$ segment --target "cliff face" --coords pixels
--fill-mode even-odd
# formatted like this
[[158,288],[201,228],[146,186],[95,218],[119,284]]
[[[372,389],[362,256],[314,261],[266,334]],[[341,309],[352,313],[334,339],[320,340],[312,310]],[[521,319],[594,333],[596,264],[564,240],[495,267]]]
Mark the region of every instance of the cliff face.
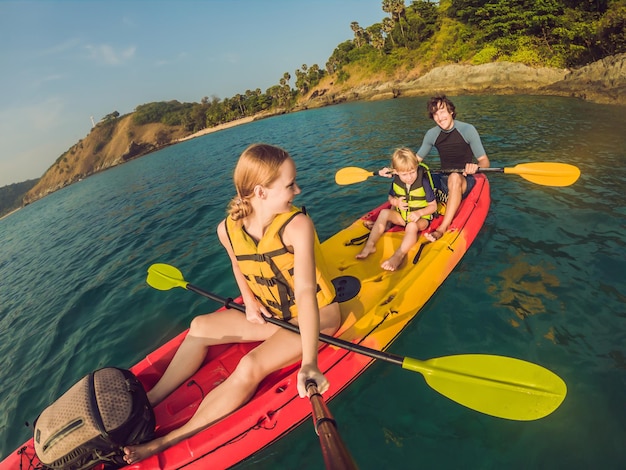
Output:
[[626,53],[600,60],[567,74],[562,80],[546,87],[545,91],[551,94],[576,97],[600,103],[626,105]]
[[70,184],[95,173],[148,153],[170,144],[187,134],[182,127],[173,127],[157,123],[138,126],[132,122],[132,113],[114,120],[97,124],[86,137],[74,145],[58,159],[46,172],[35,186],[25,195],[23,200],[24,204],[28,204]]
[[347,101],[361,99],[384,99],[402,96],[415,96],[442,93],[450,95],[475,94],[530,94],[571,96],[601,103],[626,105],[626,53],[604,59],[577,70],[559,69],[543,67],[536,68],[517,63],[503,62],[490,63],[476,66],[456,64],[439,67],[423,74],[411,70],[391,81],[387,81],[379,79],[367,82],[353,83],[349,80],[341,84],[335,84],[330,77],[322,81],[301,104],[301,108],[312,108]]

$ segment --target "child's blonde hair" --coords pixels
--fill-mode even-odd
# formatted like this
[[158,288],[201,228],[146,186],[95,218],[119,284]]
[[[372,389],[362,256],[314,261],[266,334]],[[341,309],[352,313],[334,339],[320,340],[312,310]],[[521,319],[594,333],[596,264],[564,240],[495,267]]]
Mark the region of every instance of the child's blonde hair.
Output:
[[414,152],[408,148],[404,147],[395,150],[392,156],[391,163],[392,168],[398,172],[402,172],[411,171],[418,168],[419,163],[418,158]]
[[278,178],[280,167],[290,156],[284,149],[266,144],[252,144],[242,153],[234,170],[233,179],[237,194],[230,202],[228,208],[228,215],[236,221],[244,218],[252,213],[252,208],[250,201],[254,194],[254,188],[258,185],[267,187]]

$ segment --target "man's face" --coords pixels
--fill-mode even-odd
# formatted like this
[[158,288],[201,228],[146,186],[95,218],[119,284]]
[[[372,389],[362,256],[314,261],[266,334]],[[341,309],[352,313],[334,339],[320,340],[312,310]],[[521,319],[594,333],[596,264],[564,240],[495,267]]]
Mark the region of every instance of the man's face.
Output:
[[454,120],[445,103],[440,102],[436,112],[433,113],[433,119],[438,126],[442,129],[446,131],[451,129],[454,124]]

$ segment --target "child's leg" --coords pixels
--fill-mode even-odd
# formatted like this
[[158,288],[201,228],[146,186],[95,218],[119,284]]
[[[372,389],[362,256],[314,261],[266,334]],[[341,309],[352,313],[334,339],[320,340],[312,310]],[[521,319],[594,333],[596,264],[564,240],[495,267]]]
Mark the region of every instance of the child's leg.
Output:
[[400,219],[399,223],[403,223],[398,212],[392,209],[382,209],[380,212],[373,226],[367,241],[361,251],[356,256],[357,259],[364,259],[376,251],[376,243],[385,231],[387,227],[387,222],[397,223],[395,215]]
[[418,222],[411,222],[406,225],[405,230],[405,234],[400,246],[389,259],[385,260],[381,265],[384,270],[394,271],[399,267],[409,250],[417,241],[418,235],[420,231],[428,227],[428,221],[425,219],[419,219]]

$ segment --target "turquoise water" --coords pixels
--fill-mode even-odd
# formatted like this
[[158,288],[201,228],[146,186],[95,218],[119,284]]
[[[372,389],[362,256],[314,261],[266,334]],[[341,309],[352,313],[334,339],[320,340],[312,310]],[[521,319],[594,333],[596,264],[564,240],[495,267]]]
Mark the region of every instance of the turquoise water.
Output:
[[[536,362],[556,372],[568,384],[568,396],[556,413],[535,422],[514,422],[482,415],[448,400],[426,385],[421,375],[384,363],[375,364],[329,406],[360,469],[401,468],[528,468],[626,468],[626,234],[626,173],[623,168],[626,151],[626,108],[596,105],[564,97],[454,97],[460,119],[476,125],[494,167],[509,167],[521,162],[556,161],[577,164],[583,175],[572,187],[554,188],[530,183],[515,175],[491,175],[492,208],[480,236],[453,273],[389,351],[421,359],[465,353],[499,354]],[[179,267],[191,282],[225,296],[237,294],[227,260],[214,231],[232,194],[230,175],[238,155],[251,142],[264,141],[285,147],[294,156],[303,193],[295,202],[306,205],[323,240],[384,199],[388,184],[372,178],[355,186],[336,187],[332,176],[341,166],[381,167],[396,146],[419,147],[424,132],[433,124],[424,116],[425,97],[367,103],[352,103],[271,118],[184,142],[79,182],[0,220],[0,459],[4,457],[30,436],[25,424],[87,372],[106,365],[128,367],[183,329],[195,315],[213,310],[217,305],[179,289],[158,292],[144,284],[147,266],[162,261]],[[323,459],[310,421],[284,439],[242,464],[239,468],[323,468]]]

